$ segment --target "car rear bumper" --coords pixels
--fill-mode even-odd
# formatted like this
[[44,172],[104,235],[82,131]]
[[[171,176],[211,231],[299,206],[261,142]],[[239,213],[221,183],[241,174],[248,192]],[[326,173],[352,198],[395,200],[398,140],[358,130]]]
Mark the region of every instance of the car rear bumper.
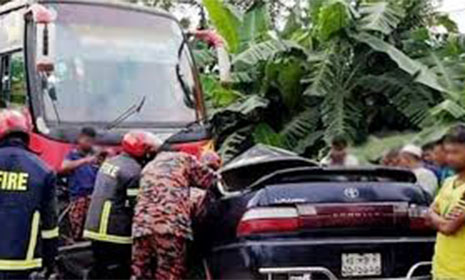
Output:
[[[431,261],[435,239],[431,237],[387,237],[383,238],[319,238],[302,240],[297,238],[287,239],[248,240],[223,246],[215,247],[209,260],[209,267],[214,278],[229,279],[238,279],[265,278],[269,276],[271,269],[286,270],[284,269],[306,268],[312,269],[319,268],[329,271],[335,278],[341,278],[341,257],[343,253],[380,253],[382,257],[382,275],[376,278],[405,278],[413,267],[420,263]],[[422,265],[421,269],[417,269],[415,276],[429,274],[429,269]]]
[[[280,275],[284,274],[291,275],[302,275],[302,279],[314,279],[314,275],[318,275],[326,278],[329,280],[337,280],[338,278],[328,269],[324,267],[277,267],[273,268],[260,268],[259,271],[260,274],[265,275],[267,280],[274,280],[273,275]],[[422,269],[431,267],[431,262],[420,262],[413,265],[409,270],[406,276],[402,277],[394,278],[383,278],[383,280],[422,280],[431,279],[430,275],[424,275],[420,272],[419,274],[418,271]]]

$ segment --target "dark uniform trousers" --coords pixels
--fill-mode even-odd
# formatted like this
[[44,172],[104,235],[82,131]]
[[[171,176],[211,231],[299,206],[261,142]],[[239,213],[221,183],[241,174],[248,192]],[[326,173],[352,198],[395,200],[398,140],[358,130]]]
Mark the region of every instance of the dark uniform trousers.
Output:
[[26,270],[28,271],[0,271],[0,280],[20,280],[29,279],[30,274],[34,271],[31,270]]
[[94,266],[90,274],[90,279],[129,279],[131,273],[130,269],[131,261],[131,245],[117,244],[108,242],[92,241],[92,249],[95,260]]

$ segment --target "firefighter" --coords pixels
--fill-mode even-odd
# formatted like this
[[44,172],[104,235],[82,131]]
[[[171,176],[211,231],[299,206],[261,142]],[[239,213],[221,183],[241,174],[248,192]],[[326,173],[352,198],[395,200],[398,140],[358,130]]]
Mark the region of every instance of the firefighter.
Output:
[[57,223],[56,176],[35,154],[28,150],[30,126],[27,118],[18,111],[5,109],[0,112],[0,222],[1,226],[0,243],[0,279],[27,279],[32,271],[52,272],[57,251],[57,244],[58,230]]
[[92,241],[92,248],[95,260],[95,265],[90,277],[98,279],[129,279],[130,275],[131,249],[131,229],[134,203],[132,199],[137,193],[139,185],[139,179],[143,163],[147,155],[160,147],[162,143],[152,134],[141,131],[132,131],[123,136],[122,143],[123,152],[119,155],[105,161],[98,172],[94,190],[91,198],[91,202],[85,225],[84,236]]
[[217,176],[215,171],[199,161],[194,156],[180,152],[164,152],[157,155],[142,171],[139,193],[133,221],[133,236],[132,269],[133,277],[137,279],[167,279],[174,280],[182,278],[186,269],[185,264],[186,246],[188,241],[194,239],[191,224],[192,211],[191,194],[191,187],[206,189],[216,181]]

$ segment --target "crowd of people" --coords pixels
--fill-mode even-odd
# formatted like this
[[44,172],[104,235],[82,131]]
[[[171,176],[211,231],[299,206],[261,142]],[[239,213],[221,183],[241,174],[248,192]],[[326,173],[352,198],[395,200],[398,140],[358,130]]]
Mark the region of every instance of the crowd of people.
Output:
[[[89,275],[89,279],[182,279],[185,272],[186,246],[193,238],[191,221],[203,213],[208,190],[219,178],[217,171],[222,163],[221,159],[214,151],[206,150],[198,158],[187,153],[172,151],[161,151],[162,142],[153,134],[143,131],[130,131],[123,136],[121,143],[122,152],[112,156],[95,149],[96,132],[91,128],[83,128],[78,137],[76,147],[65,158],[58,174],[66,177],[70,200],[69,218],[73,240],[78,241],[84,239],[90,240],[95,263]],[[28,279],[32,272],[41,271],[42,275],[50,275],[54,270],[58,242],[57,205],[56,187],[57,177],[29,147],[31,125],[25,116],[15,110],[1,110],[0,115],[0,221],[4,226],[0,243],[0,279]]]
[[[448,165],[445,145],[446,137],[445,137],[422,146],[411,144],[385,151],[384,155],[373,163],[382,166],[403,168],[411,170],[414,173],[418,183],[427,194],[433,199],[436,195],[440,187],[446,179],[455,175],[454,170]],[[350,154],[347,140],[342,137],[335,137],[331,142],[331,149],[328,155],[322,159],[321,164],[325,166],[343,166],[348,167],[359,166],[360,163],[356,156]]]
[[[457,125],[448,132],[445,136],[438,140],[427,144],[422,147],[411,144],[406,145],[400,148],[387,151],[376,164],[392,167],[409,169],[414,173],[417,183],[432,202],[427,216],[430,224],[437,232],[435,251],[432,262],[433,266],[432,271],[433,279],[465,279],[465,165],[465,125]],[[357,158],[348,152],[348,142],[342,138],[336,138],[332,140],[330,153],[322,161],[322,165],[345,166],[355,166],[359,165]]]

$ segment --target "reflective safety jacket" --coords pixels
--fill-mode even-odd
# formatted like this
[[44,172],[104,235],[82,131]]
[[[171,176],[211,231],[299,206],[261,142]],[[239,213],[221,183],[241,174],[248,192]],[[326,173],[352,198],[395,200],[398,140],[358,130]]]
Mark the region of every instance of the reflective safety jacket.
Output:
[[55,193],[56,176],[36,155],[27,150],[22,140],[10,140],[0,144],[0,271],[8,271],[29,270],[51,265],[57,253],[57,240],[58,234],[56,197]]
[[129,155],[123,153],[104,162],[99,171],[92,196],[90,205],[85,224],[84,237],[93,240],[122,244],[132,244],[131,231],[134,204],[134,200],[138,190],[141,170],[141,164]]

